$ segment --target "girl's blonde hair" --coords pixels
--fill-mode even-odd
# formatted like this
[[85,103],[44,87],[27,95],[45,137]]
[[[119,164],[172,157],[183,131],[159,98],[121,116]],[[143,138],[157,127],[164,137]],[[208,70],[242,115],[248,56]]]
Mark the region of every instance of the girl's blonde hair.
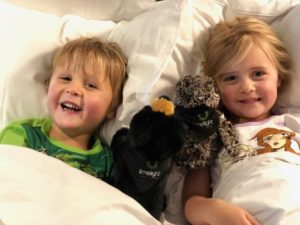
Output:
[[87,74],[91,72],[94,74],[103,74],[106,76],[105,79],[109,78],[112,89],[112,102],[109,110],[115,110],[122,100],[122,92],[123,86],[127,76],[126,71],[126,59],[120,48],[118,44],[113,42],[105,42],[96,37],[88,38],[83,37],[76,39],[72,40],[57,50],[56,54],[54,55],[52,67],[52,73],[58,68],[67,66],[67,68],[76,71],[82,71]]
[[284,46],[283,42],[279,39],[273,30],[269,25],[262,21],[252,17],[238,17],[230,22],[226,21],[218,23],[210,32],[210,37],[205,54],[204,69],[204,74],[211,77],[216,78],[226,71],[231,66],[243,60],[252,46],[257,46],[262,50],[277,69],[279,78],[281,84],[278,90],[280,92],[285,89],[291,78],[291,67],[292,65],[291,58]]

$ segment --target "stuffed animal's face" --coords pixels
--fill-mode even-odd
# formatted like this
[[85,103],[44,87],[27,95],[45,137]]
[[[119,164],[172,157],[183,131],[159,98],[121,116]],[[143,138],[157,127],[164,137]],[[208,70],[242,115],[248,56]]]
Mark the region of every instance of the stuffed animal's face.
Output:
[[215,82],[212,78],[206,76],[192,75],[188,75],[180,78],[176,86],[175,101],[175,105],[186,108],[195,108],[204,105],[211,108],[217,108],[220,101],[220,97],[218,89]]
[[150,106],[146,106],[136,114],[132,119],[130,124],[130,128],[127,135],[128,147],[136,152],[142,157],[151,161],[162,161],[175,155],[175,153],[179,150],[183,143],[183,130],[182,125],[175,117],[171,116],[167,116],[163,113],[153,111]]

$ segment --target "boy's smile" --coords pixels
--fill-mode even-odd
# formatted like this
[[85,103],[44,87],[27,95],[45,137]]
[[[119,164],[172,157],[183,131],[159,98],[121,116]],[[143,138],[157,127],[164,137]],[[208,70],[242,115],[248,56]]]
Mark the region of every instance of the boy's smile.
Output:
[[68,102],[62,102],[61,104],[61,108],[62,107],[64,111],[69,111],[78,112],[83,110],[78,106],[72,103]]

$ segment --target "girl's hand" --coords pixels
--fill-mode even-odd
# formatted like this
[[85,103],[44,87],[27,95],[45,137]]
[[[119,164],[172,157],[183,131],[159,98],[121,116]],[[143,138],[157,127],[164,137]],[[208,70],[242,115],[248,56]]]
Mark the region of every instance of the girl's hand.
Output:
[[205,198],[198,196],[194,196],[189,199],[186,203],[185,208],[185,214],[190,223],[194,225],[260,225],[256,219],[242,208],[235,206],[218,199]]
[[209,221],[210,219],[209,223],[212,225],[259,225],[258,221],[250,214],[248,212],[241,208],[227,203],[221,200],[215,199],[210,199],[213,201],[212,204],[212,209],[216,210],[215,214],[217,215],[213,216],[210,216]]

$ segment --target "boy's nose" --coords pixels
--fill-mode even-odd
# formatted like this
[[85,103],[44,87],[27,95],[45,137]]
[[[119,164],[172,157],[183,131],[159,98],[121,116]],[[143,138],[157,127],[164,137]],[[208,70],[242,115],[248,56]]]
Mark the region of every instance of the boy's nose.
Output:
[[82,92],[80,88],[76,86],[71,86],[67,88],[66,91],[67,94],[75,96],[81,96],[82,94]]

